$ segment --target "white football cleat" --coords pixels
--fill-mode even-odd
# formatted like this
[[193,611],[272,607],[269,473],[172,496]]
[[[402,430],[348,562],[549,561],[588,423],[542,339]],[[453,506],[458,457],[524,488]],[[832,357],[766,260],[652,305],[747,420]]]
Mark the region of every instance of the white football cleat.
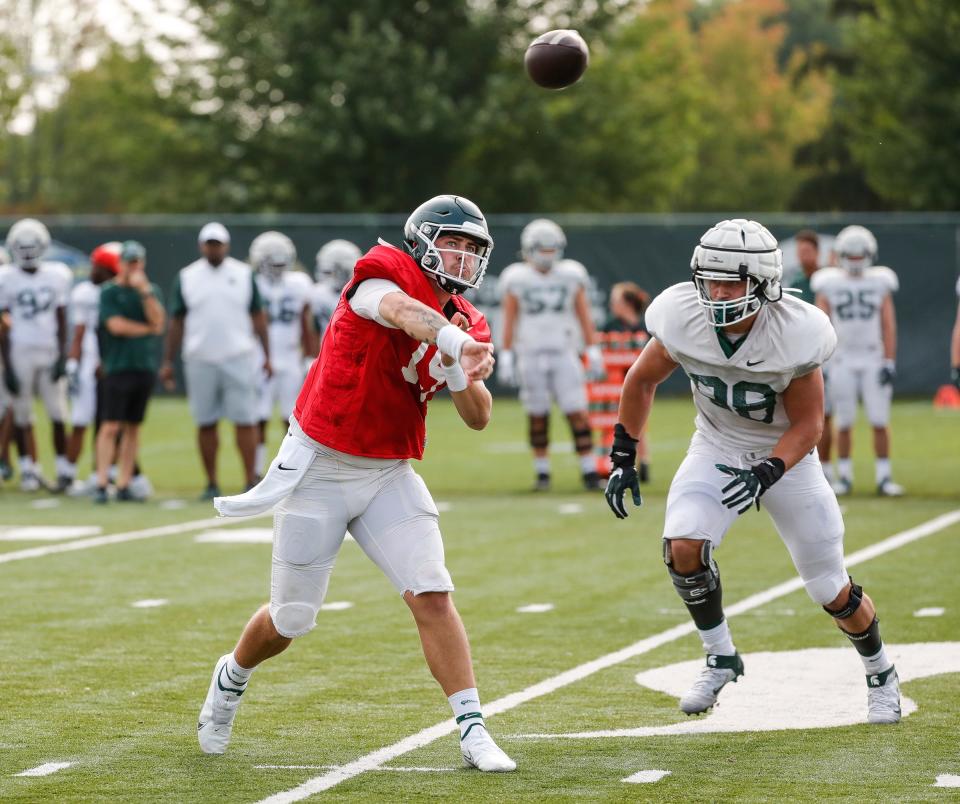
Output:
[[483,772],[510,772],[516,770],[516,762],[503,752],[495,743],[482,722],[478,722],[470,726],[465,736],[461,740],[461,750],[463,757],[467,764],[474,767]]
[[714,655],[707,655],[707,665],[701,672],[694,684],[683,696],[680,701],[680,709],[688,715],[705,713],[715,705],[719,694],[723,687],[732,681],[736,682],[738,678],[744,674],[744,665],[738,653],[732,656]]
[[889,478],[885,478],[877,485],[877,492],[879,496],[892,497],[899,497],[904,495],[905,491],[903,487],[895,483]]
[[97,479],[96,475],[92,475],[85,480],[75,479],[66,494],[71,497],[80,497],[93,495],[97,488]]
[[133,498],[138,501],[142,501],[146,500],[153,495],[154,490],[151,482],[146,475],[141,474],[132,478],[128,486],[128,489]]
[[26,472],[21,475],[20,488],[21,492],[37,492],[41,487],[40,477],[36,474],[32,472]]
[[831,485],[834,492],[837,497],[848,496],[852,493],[852,481],[846,478],[839,477]]
[[901,718],[901,712],[898,676],[894,667],[892,666],[882,673],[867,675],[868,693],[868,722],[876,724],[893,724],[899,722]]
[[223,754],[229,743],[233,723],[241,698],[246,686],[239,688],[226,676],[226,663],[231,654],[220,657],[215,667],[206,699],[201,710],[197,727],[198,740],[202,751],[208,754]]

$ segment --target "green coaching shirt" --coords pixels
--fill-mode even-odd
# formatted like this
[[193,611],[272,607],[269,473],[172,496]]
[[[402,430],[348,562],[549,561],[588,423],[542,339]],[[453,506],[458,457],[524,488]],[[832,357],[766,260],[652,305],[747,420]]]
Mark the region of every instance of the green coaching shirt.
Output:
[[[141,323],[147,323],[144,304],[139,291],[131,287],[118,285],[114,280],[104,285],[100,297],[99,324],[99,337],[102,371],[107,375],[128,371],[141,371],[156,372],[159,367],[159,354],[161,335],[149,335],[134,337],[122,337],[113,335],[107,330],[106,323],[110,317],[119,316]],[[159,304],[164,305],[158,286],[152,283],[150,287]]]

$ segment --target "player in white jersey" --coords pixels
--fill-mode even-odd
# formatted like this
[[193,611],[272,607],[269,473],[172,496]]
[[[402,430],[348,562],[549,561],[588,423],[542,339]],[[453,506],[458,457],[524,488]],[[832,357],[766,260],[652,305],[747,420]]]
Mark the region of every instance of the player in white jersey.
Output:
[[500,274],[498,287],[502,297],[503,320],[502,349],[498,363],[498,379],[502,384],[520,387],[520,399],[528,415],[530,445],[533,451],[537,491],[544,491],[550,488],[549,435],[549,416],[552,400],[556,402],[567,418],[579,458],[584,485],[588,489],[602,488],[596,469],[591,431],[587,415],[586,378],[579,356],[581,344],[586,346],[589,379],[601,379],[604,375],[603,359],[586,292],[590,282],[587,271],[581,263],[563,257],[567,240],[561,228],[552,220],[536,219],[526,226],[521,235],[523,262],[511,264]]
[[65,430],[66,400],[64,383],[67,333],[66,304],[73,277],[69,268],[62,263],[42,260],[50,244],[50,234],[42,222],[27,218],[16,222],[9,231],[6,243],[15,264],[0,268],[0,309],[7,310],[10,316],[10,331],[0,338],[0,347],[4,361],[4,381],[13,398],[15,437],[20,455],[21,489],[35,492],[42,484],[32,423],[33,394],[41,396],[51,420],[58,478],[65,470],[66,434]]
[[607,501],[619,519],[627,516],[624,494],[631,491],[635,505],[641,505],[636,469],[635,438],[647,421],[656,389],[679,365],[689,375],[697,412],[696,430],[686,456],[673,479],[667,501],[664,530],[664,559],[673,583],[695,623],[707,655],[706,667],[679,704],[686,714],[699,714],[713,707],[722,688],[745,672],[722,608],[721,578],[713,554],[738,516],[763,503],[788,550],[810,597],[828,611],[861,656],[867,674],[869,722],[896,723],[900,717],[898,678],[882,642],[873,602],[847,574],[843,556],[844,526],[838,502],[820,468],[815,449],[823,424],[823,385],[821,367],[835,349],[836,337],[827,317],[814,306],[781,293],[782,257],[774,236],[757,222],[738,219],[723,221],[704,234],[692,257],[693,280],[666,289],[647,309],[646,322],[652,338],[625,378],[611,458],[614,466],[607,488]]
[[315,329],[318,334],[318,340],[322,340],[323,335],[336,308],[343,288],[352,276],[356,262],[362,255],[361,250],[354,243],[341,239],[335,239],[323,245],[316,254],[315,284],[311,296],[311,307]]
[[310,300],[313,284],[307,274],[293,269],[296,262],[296,249],[290,238],[280,232],[268,231],[255,238],[250,249],[250,264],[257,272],[258,289],[268,315],[272,374],[261,383],[257,402],[258,440],[255,456],[255,474],[262,477],[266,461],[266,429],[275,404],[278,408],[284,425],[291,415],[306,372],[304,357],[312,358],[317,351],[310,315]]
[[[71,404],[71,431],[67,446],[65,474],[72,480],[76,477],[76,464],[82,451],[86,429],[94,422],[97,412],[97,371],[99,364],[98,334],[100,286],[115,277],[119,269],[120,242],[109,242],[95,248],[90,256],[90,278],[75,285],[70,293],[69,312],[73,333],[66,365],[66,373]],[[80,493],[79,487],[70,493]]]
[[830,390],[837,429],[837,476],[834,488],[839,495],[849,494],[852,489],[851,431],[855,421],[858,399],[863,401],[865,412],[873,430],[876,489],[881,496],[901,496],[904,490],[891,480],[889,419],[894,380],[897,338],[893,295],[898,289],[897,275],[889,268],[873,265],[877,252],[876,240],[870,231],[861,226],[848,226],[837,235],[834,250],[840,267],[823,269],[814,274],[811,283],[819,307],[829,315],[838,336],[838,348],[830,363]]

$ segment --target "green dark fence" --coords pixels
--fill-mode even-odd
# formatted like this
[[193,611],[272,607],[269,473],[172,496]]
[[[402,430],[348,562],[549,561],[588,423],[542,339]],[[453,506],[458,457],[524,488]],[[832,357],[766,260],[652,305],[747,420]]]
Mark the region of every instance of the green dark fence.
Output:
[[[955,289],[960,259],[960,213],[845,214],[761,214],[757,216],[782,242],[788,267],[792,260],[792,234],[808,226],[829,237],[851,222],[865,225],[875,233],[879,244],[879,262],[896,270],[902,287],[896,297],[899,330],[898,393],[929,396],[947,379],[949,369],[949,339],[958,304]],[[567,255],[584,263],[597,283],[594,303],[599,314],[610,286],[621,279],[632,279],[653,294],[688,277],[690,255],[701,233],[726,215],[551,215],[564,228],[568,238]],[[52,216],[44,218],[55,241],[87,252],[106,240],[138,239],[147,247],[149,274],[165,289],[169,288],[177,270],[197,258],[196,237],[201,225],[212,218],[192,216]],[[333,238],[348,238],[365,249],[375,244],[378,236],[398,244],[405,215],[346,216],[342,215],[224,215],[217,218],[231,230],[233,255],[244,260],[253,237],[267,229],[279,229],[295,240],[301,262],[312,273],[314,255],[321,245]],[[496,243],[488,276],[476,301],[485,307],[496,303],[495,275],[517,258],[521,228],[534,216],[490,216],[489,224]],[[673,377],[669,387],[675,391],[684,387],[683,377]],[[0,231],[5,232],[15,218],[0,218]]]

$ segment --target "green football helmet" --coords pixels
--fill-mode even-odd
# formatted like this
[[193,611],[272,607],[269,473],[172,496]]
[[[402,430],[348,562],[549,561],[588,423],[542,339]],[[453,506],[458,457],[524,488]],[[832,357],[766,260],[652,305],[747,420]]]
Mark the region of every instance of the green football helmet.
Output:
[[[479,208],[466,198],[452,195],[440,195],[418,206],[405,223],[403,247],[424,271],[434,276],[440,288],[453,295],[480,287],[494,245],[485,219]],[[438,246],[438,240],[444,235],[466,237],[476,246],[475,252]],[[455,274],[443,259],[445,255],[457,255],[458,266]]]

